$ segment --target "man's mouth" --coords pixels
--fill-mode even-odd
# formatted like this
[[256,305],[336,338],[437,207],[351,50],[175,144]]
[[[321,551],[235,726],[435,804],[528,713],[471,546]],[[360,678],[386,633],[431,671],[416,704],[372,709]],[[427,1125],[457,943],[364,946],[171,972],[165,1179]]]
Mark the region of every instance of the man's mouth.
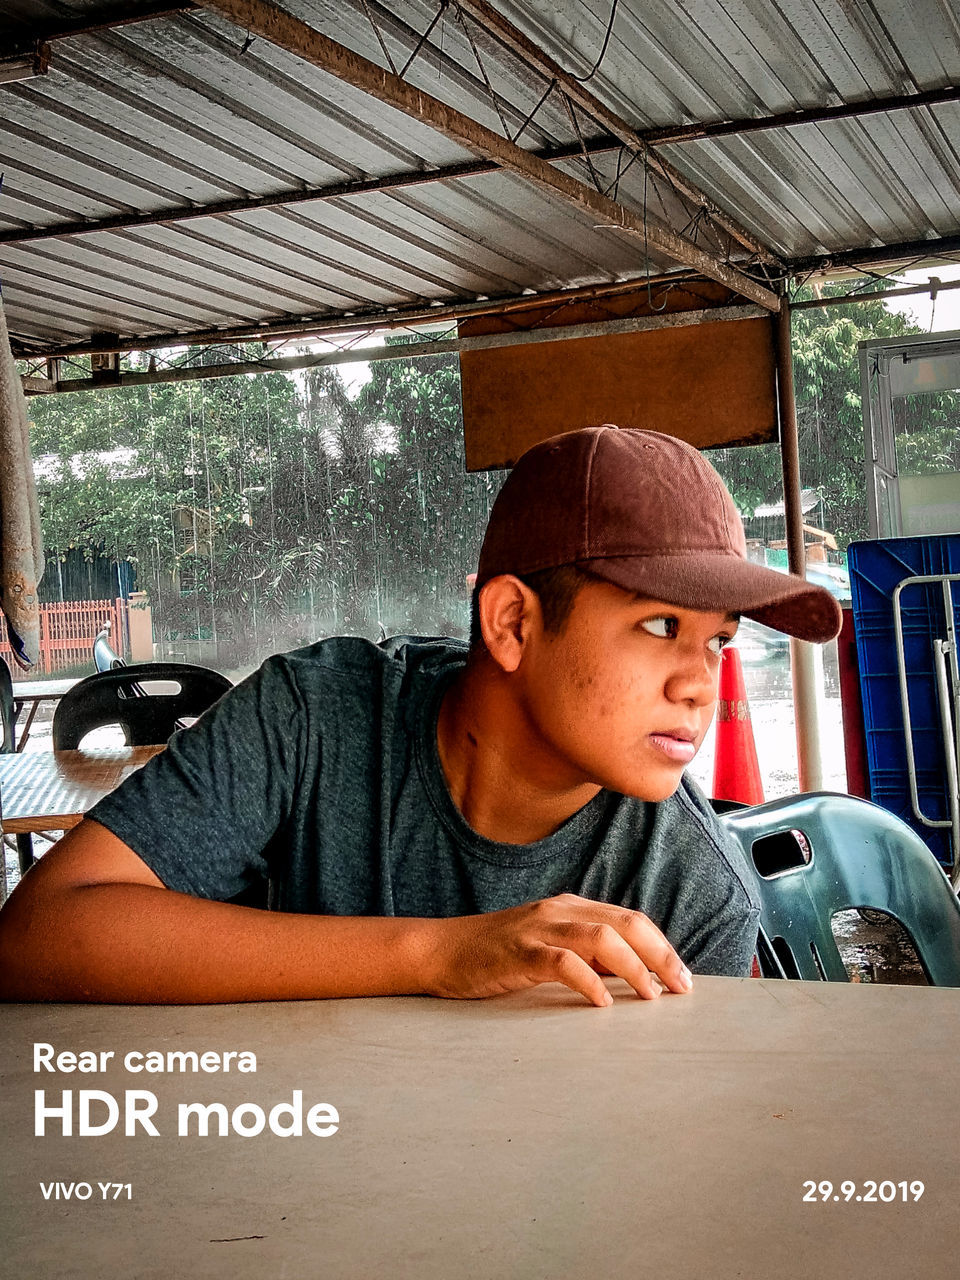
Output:
[[662,753],[668,759],[676,763],[689,764],[693,759],[697,751],[696,736],[691,730],[679,729],[653,733],[649,735],[649,739],[655,748]]

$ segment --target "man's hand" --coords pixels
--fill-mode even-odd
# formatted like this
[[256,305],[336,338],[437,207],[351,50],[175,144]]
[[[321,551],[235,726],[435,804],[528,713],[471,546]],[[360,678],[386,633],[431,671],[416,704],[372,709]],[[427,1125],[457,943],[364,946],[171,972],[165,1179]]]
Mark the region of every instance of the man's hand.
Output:
[[657,998],[664,987],[679,994],[692,989],[691,974],[660,930],[643,913],[566,894],[497,912],[435,921],[436,941],[424,987],[429,994],[455,998],[479,998],[558,981],[585,996],[593,1005],[606,1006],[613,1001],[599,974],[608,973],[625,979],[643,999]]
[[645,999],[659,995],[662,985],[677,993],[690,989],[690,975],[660,931],[642,913],[566,895],[487,914],[438,920],[395,917],[339,917],[273,912],[191,897],[169,890],[129,847],[97,823],[87,818],[28,872],[0,913],[0,999],[99,1001],[115,1003],[202,1003],[423,993],[471,999],[559,980],[598,1006],[611,1003],[599,973],[623,976]]

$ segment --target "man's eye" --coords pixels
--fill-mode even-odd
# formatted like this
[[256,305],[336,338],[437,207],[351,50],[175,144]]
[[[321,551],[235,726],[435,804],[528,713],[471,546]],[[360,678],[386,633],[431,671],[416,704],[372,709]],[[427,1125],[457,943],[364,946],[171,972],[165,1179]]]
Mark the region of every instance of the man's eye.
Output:
[[718,655],[725,647],[733,641],[734,637],[730,635],[719,635],[712,638],[708,643],[708,648],[714,653]]
[[643,628],[651,634],[663,638],[676,638],[679,626],[677,618],[670,616],[659,616],[653,618],[645,619],[642,623]]

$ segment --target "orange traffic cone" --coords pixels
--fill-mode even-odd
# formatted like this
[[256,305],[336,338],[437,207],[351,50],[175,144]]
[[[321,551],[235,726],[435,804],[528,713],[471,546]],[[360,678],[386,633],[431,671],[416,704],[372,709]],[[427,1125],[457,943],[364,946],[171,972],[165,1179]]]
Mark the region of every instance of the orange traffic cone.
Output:
[[722,651],[719,682],[713,782],[713,798],[752,804],[763,803],[764,798],[740,656],[735,647],[729,646]]

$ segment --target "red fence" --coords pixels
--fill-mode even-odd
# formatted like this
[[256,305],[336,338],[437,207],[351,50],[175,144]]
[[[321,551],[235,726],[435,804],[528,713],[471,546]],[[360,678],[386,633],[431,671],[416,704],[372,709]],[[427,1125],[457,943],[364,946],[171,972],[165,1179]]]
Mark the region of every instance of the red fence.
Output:
[[28,672],[22,672],[13,658],[5,632],[0,639],[0,653],[6,660],[15,679],[30,679],[59,672],[74,666],[87,667],[93,672],[93,640],[109,619],[111,646],[122,656],[128,649],[127,620],[127,605],[121,597],[113,600],[75,601],[40,604],[40,649],[38,661]]

